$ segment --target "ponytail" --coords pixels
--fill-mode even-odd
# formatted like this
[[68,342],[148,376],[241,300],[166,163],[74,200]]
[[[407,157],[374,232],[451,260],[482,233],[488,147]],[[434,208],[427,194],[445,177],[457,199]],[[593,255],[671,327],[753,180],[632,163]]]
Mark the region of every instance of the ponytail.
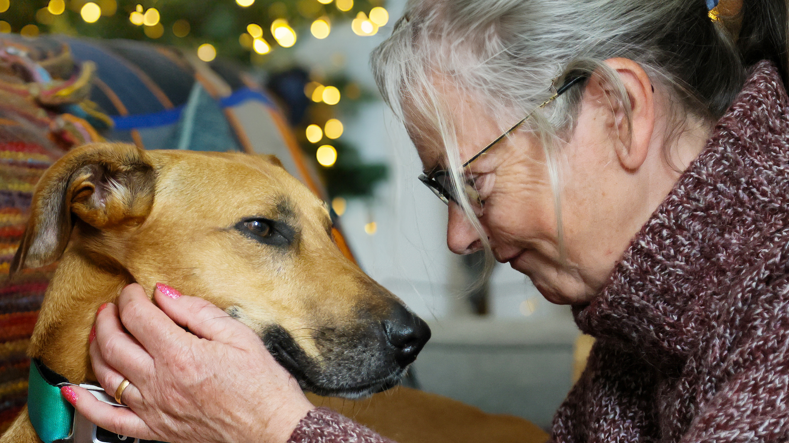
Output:
[[771,60],[778,68],[784,84],[789,86],[789,68],[787,58],[787,27],[789,27],[789,17],[786,0],[744,0],[740,14],[742,21],[737,44],[745,66],[750,66],[764,59]]

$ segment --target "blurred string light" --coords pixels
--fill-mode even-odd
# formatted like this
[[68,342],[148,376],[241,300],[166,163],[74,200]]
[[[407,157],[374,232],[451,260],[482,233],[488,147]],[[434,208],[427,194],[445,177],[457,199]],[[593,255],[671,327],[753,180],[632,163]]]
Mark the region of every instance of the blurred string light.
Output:
[[336,87],[332,86],[326,86],[322,92],[322,101],[329,105],[336,105],[340,100],[340,91]]
[[318,143],[323,137],[323,132],[319,125],[314,124],[310,124],[306,129],[306,136],[307,140],[311,143]]
[[311,99],[312,99],[314,91],[322,84],[312,81],[308,83],[307,83],[304,88],[304,92],[305,96]]
[[285,48],[293,47],[297,40],[297,36],[294,30],[290,26],[286,20],[282,19],[277,19],[272,22],[271,31],[275,39],[279,45]]
[[270,45],[262,38],[256,38],[253,42],[253,49],[256,53],[261,55],[268,54],[271,49]]
[[173,34],[177,37],[182,38],[187,36],[191,32],[191,27],[188,21],[184,19],[179,19],[173,24],[172,28]]
[[330,25],[327,19],[322,18],[314,21],[311,26],[311,32],[314,37],[318,39],[324,39],[329,36],[330,32]]
[[98,3],[101,9],[102,16],[113,16],[117,11],[117,0],[98,0]]
[[365,13],[360,11],[357,16],[352,22],[352,29],[355,34],[362,36],[371,36],[376,34],[378,30],[378,25],[369,20]]
[[36,25],[30,24],[29,24],[25,26],[20,30],[20,34],[25,37],[35,37],[39,35],[39,29]]
[[349,11],[353,8],[354,2],[353,0],[336,0],[335,6],[341,11],[345,12]]
[[311,98],[314,102],[318,103],[323,101],[323,93],[325,89],[325,86],[319,84],[313,91]]
[[62,14],[65,10],[66,5],[64,0],[50,0],[49,5],[48,3],[47,9],[49,13],[56,16]]
[[42,24],[47,25],[52,25],[54,22],[55,16],[50,13],[47,8],[40,8],[36,13],[36,21]]
[[327,138],[331,139],[335,139],[339,138],[342,134],[344,129],[343,124],[337,119],[330,119],[325,123],[324,130],[325,134]]
[[330,4],[333,0],[316,0],[320,3],[326,5],[326,4]]
[[523,316],[527,316],[527,317],[533,314],[537,310],[538,306],[537,299],[535,298],[530,298],[520,303],[519,310]]
[[373,221],[368,223],[364,226],[364,229],[367,234],[372,236],[373,235],[377,232],[377,223]]
[[143,24],[146,26],[151,27],[155,26],[159,24],[160,18],[160,14],[158,10],[154,8],[150,8],[144,13],[143,18]]
[[388,23],[389,19],[389,15],[386,9],[382,7],[374,7],[370,12],[369,17],[370,21],[379,27],[384,26]]
[[338,216],[342,216],[345,212],[347,208],[347,202],[344,198],[340,197],[335,197],[331,203],[332,208]]
[[214,60],[217,54],[215,47],[209,43],[204,43],[198,47],[197,51],[197,55],[199,59],[205,62],[209,62]]
[[239,44],[245,49],[252,49],[254,38],[250,35],[247,33],[242,33],[239,37]]
[[11,26],[8,22],[4,21],[0,21],[0,33],[9,33],[12,31],[12,27]]
[[130,15],[129,19],[131,23],[137,26],[139,26],[143,25],[144,21],[144,16],[141,12],[137,11],[133,11]]
[[247,31],[251,37],[256,38],[261,38],[263,35],[263,31],[262,27],[256,24],[252,23],[247,26]]
[[10,0],[0,0],[0,13],[6,12],[9,9],[10,5]]
[[164,32],[164,26],[160,23],[155,24],[157,25],[151,26],[145,26],[144,32],[146,36],[153,39],[157,39],[163,36]]
[[253,2],[256,0],[236,0],[236,2],[239,6],[244,7],[248,7],[255,3]]
[[87,23],[94,23],[98,21],[101,16],[101,9],[98,4],[92,2],[88,2],[81,7],[80,14],[83,20]]
[[316,158],[319,164],[325,167],[329,167],[333,166],[336,162],[337,158],[337,151],[333,146],[329,145],[321,145],[316,152]]

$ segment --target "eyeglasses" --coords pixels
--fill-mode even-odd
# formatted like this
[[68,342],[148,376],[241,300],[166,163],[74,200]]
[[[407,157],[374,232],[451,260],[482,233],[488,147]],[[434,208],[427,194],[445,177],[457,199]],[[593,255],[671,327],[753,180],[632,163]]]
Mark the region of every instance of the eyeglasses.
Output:
[[[459,202],[462,197],[457,191],[451,179],[451,174],[448,170],[435,168],[427,174],[421,174],[418,178],[423,183],[442,201],[447,205],[451,201],[459,204]],[[534,114],[537,110],[542,108],[570,89],[572,86],[587,78],[585,76],[579,76],[571,79],[555,91],[555,94],[541,104],[521,120],[494,140],[462,165],[461,169],[465,170],[469,165],[483,155],[500,141],[514,131]],[[484,202],[481,198],[474,182],[473,177],[465,181],[464,190],[474,210],[478,212],[484,207]]]

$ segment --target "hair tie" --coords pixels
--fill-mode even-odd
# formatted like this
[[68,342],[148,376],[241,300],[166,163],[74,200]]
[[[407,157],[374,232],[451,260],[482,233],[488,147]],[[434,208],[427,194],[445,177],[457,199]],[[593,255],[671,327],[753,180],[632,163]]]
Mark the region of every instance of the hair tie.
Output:
[[716,7],[718,5],[719,1],[717,0],[706,0],[706,5],[709,11],[710,11]]

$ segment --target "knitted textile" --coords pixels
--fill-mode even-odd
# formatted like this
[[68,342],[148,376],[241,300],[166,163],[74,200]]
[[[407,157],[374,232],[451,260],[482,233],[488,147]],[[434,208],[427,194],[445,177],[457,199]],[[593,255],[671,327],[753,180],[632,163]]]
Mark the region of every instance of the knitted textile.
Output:
[[42,173],[70,147],[99,138],[92,126],[84,120],[64,112],[65,107],[82,113],[91,108],[85,98],[90,87],[91,67],[87,65],[77,66],[70,57],[67,47],[46,40],[26,41],[15,36],[7,35],[0,39],[0,432],[4,431],[26,403],[28,373],[30,362],[25,353],[47,285],[56,265],[22,272],[11,281],[6,281],[10,263],[23,233],[34,187]]
[[317,408],[309,412],[306,417],[302,419],[288,441],[288,443],[395,443],[390,440],[382,437],[365,427],[354,422],[338,413],[326,408]]
[[597,338],[586,370],[554,418],[553,440],[559,442],[781,442],[789,440],[789,203],[789,99],[776,69],[766,61],[755,65],[742,91],[715,129],[703,152],[682,175],[675,187],[632,242],[598,298],[574,311],[579,328]]

